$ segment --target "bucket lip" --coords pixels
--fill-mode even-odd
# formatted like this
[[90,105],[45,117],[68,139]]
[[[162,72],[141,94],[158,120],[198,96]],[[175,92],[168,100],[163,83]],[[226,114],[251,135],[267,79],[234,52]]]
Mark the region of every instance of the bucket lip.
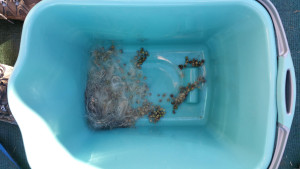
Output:
[[[14,72],[11,77],[10,82],[8,86],[8,94],[10,105],[16,105],[11,107],[15,107],[19,104],[14,104],[14,100],[18,100],[19,103],[22,103],[22,100],[15,91],[14,88],[15,79],[16,79],[18,75],[26,64],[26,58],[28,57],[27,52],[27,47],[26,43],[28,43],[28,38],[32,32],[30,31],[33,24],[30,24],[36,19],[36,15],[40,12],[49,7],[57,5],[80,5],[84,4],[87,5],[102,4],[94,1],[74,1],[70,2],[70,1],[49,0],[45,0],[36,5],[29,14],[26,19],[24,25],[23,29],[22,38],[19,57],[16,64]],[[29,121],[27,120],[24,121],[18,114],[12,113],[17,116],[15,117],[19,123],[21,132],[24,138],[30,137],[30,133],[22,122]],[[214,0],[210,2],[194,1],[188,1],[184,2],[180,0],[177,5],[197,3],[219,3],[221,2],[228,3],[221,0]],[[247,5],[250,7],[257,5],[255,1],[229,0],[229,2],[235,2]],[[43,119],[39,117],[38,119],[41,123],[43,125],[47,126],[47,130],[51,131],[50,127],[47,124]],[[153,4],[155,5],[171,5],[177,1],[164,1],[169,3]],[[60,141],[55,137],[53,133],[51,133],[57,144],[63,148],[64,148]],[[104,4],[111,5],[116,3],[114,2],[121,2],[119,1],[103,1]],[[28,109],[27,113],[31,114],[33,116],[38,116],[38,114],[32,110]],[[24,144],[26,154],[30,154],[30,147],[27,146],[27,144]],[[132,5],[139,3],[138,0],[133,0]],[[150,3],[142,5],[148,5],[151,3],[152,6],[153,2],[154,1],[144,1]],[[72,156],[73,160],[81,161]],[[27,106],[24,102],[22,106]],[[31,140],[27,140],[24,142],[28,142]],[[27,161],[34,161],[34,159],[30,159],[32,160]],[[28,162],[31,164],[34,162]],[[16,110],[12,112],[17,112]],[[15,109],[18,110],[18,108]],[[66,151],[68,150],[63,150]]]
[[274,5],[270,1],[266,0],[257,0],[266,10],[269,13],[273,23],[277,39],[278,57],[286,57],[290,52],[290,51],[286,36],[281,20],[279,15]]

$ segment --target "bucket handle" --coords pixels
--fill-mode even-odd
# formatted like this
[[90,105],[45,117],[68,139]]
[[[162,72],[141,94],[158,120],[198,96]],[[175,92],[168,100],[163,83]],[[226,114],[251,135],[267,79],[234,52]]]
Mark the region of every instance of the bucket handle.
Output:
[[278,168],[284,152],[288,137],[294,114],[295,103],[296,97],[296,87],[295,74],[291,56],[289,55],[282,56],[278,58],[278,65],[277,88],[277,105],[278,113],[277,136],[277,140],[275,149],[272,161],[268,169],[276,169]]
[[277,40],[278,58],[278,63],[277,86],[277,97],[278,119],[278,123],[279,123],[288,128],[290,128],[292,123],[294,113],[296,96],[296,84],[295,73],[290,51],[288,44],[283,26],[278,13],[276,9],[272,3],[268,0],[256,0],[262,5],[263,5],[270,15],[272,19],[276,35]]
[[290,54],[286,55],[278,58],[278,66],[277,87],[277,99],[278,119],[278,123],[282,124],[288,128],[292,127],[291,126],[294,114],[296,95],[296,84],[295,73],[293,63]]
[[280,17],[276,9],[272,3],[268,0],[257,0],[260,4],[264,6],[269,13],[272,19],[276,35],[277,40],[278,58],[278,62],[277,85],[277,97],[278,119],[278,123],[279,123],[288,128],[292,127],[291,126],[294,113],[296,96],[296,84],[295,73],[293,64],[284,29],[281,22]]
[[295,73],[291,56],[288,52],[288,55],[278,57],[278,65],[277,88],[277,106],[278,112],[277,135],[277,140],[275,149],[272,161],[268,169],[278,169],[282,156],[284,152],[288,137],[294,114],[296,95],[296,84]]
[[296,83],[295,72],[291,56],[290,51],[283,26],[281,20],[277,11],[273,4],[268,0],[257,0],[268,12],[272,19],[277,39],[278,59],[277,87],[277,104],[278,114],[277,133],[277,137],[276,144],[272,160],[269,166],[269,169],[277,169],[280,163],[284,152],[293,118],[294,114],[296,97]]

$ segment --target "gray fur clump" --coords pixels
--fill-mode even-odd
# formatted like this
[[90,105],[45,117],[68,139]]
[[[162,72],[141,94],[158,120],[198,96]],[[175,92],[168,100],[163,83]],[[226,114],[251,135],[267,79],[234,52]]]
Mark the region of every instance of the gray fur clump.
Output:
[[142,71],[135,66],[134,61],[130,62],[122,63],[121,58],[122,53],[116,50],[114,46],[109,47],[106,51],[103,47],[92,52],[91,59],[91,66],[89,70],[88,79],[85,94],[86,110],[87,114],[86,114],[88,122],[93,129],[106,129],[130,127],[135,124],[136,120],[146,115],[154,110],[154,106],[146,99],[149,89],[147,85],[143,80]]

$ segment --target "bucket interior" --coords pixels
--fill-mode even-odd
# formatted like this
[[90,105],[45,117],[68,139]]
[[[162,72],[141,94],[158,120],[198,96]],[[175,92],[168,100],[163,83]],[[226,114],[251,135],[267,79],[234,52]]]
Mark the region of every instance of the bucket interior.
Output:
[[[48,2],[39,4],[29,15],[24,27],[20,55],[17,66],[21,67],[13,83],[13,88],[23,102],[45,121],[58,141],[76,159],[100,168],[225,168],[267,168],[272,157],[276,126],[275,84],[276,80],[276,50],[274,33],[271,20],[265,9],[256,2],[232,1],[219,1],[203,2],[159,2],[155,4],[144,2],[119,3],[115,2],[74,2],[47,4]],[[149,123],[146,118],[139,120],[135,127],[93,131],[88,127],[85,116],[85,91],[91,51],[97,46],[106,45],[113,42],[119,48],[124,49],[124,57],[132,56],[139,48],[143,47],[148,50],[152,59],[144,69],[148,76],[149,85],[153,84],[152,92],[169,91],[174,90],[179,81],[177,64],[187,56],[200,56],[205,59],[206,81],[205,88],[199,91],[199,103],[195,104],[184,103],[175,115],[167,109],[167,115],[156,124]],[[18,123],[23,123],[21,127],[29,123],[17,118]]]

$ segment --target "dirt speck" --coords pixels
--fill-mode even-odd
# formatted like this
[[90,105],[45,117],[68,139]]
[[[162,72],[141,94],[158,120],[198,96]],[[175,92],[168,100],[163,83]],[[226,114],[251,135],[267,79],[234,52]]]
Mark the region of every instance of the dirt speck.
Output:
[[296,10],[292,13],[296,14],[294,13],[299,13],[300,11],[300,10]]

